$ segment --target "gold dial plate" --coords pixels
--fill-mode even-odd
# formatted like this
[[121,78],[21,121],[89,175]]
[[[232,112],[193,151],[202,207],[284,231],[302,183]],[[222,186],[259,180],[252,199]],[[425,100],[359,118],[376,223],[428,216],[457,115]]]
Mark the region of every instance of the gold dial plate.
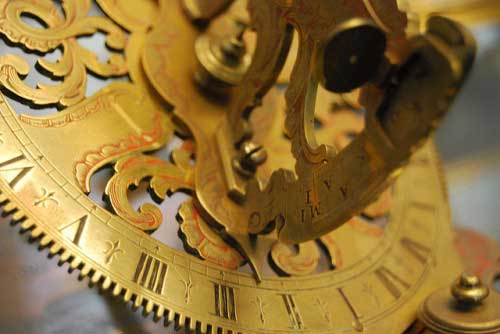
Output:
[[[21,222],[22,230],[29,230],[33,238],[39,238],[40,246],[49,247],[51,253],[60,255],[60,261],[70,263],[72,269],[80,269],[80,276],[90,276],[90,281],[126,300],[133,300],[135,307],[143,306],[146,313],[154,312],[156,316],[205,332],[209,327],[251,333],[267,333],[297,330],[313,333],[332,330],[351,332],[379,333],[390,328],[392,332],[402,331],[414,319],[416,307],[429,292],[447,282],[460,268],[459,261],[451,246],[452,233],[441,175],[432,145],[428,145],[416,155],[415,160],[403,173],[394,187],[395,197],[389,224],[381,241],[370,255],[348,268],[323,274],[299,278],[264,279],[259,285],[251,275],[228,270],[197,259],[188,254],[169,248],[98,206],[78,189],[74,181],[61,175],[53,164],[44,157],[44,147],[37,147],[14,112],[2,96],[1,107],[2,122],[0,128],[2,135],[1,187],[4,211],[13,215],[14,221]],[[43,188],[51,190],[55,201],[45,207],[37,204]],[[115,256],[109,257],[110,246]]]

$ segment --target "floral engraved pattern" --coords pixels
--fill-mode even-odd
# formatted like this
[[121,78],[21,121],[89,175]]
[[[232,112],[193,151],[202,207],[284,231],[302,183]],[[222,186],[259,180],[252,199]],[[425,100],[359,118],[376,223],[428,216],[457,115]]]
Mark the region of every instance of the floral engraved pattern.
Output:
[[163,217],[159,208],[152,204],[148,203],[142,204],[138,212],[133,209],[130,204],[127,197],[127,190],[131,187],[137,187],[142,180],[148,180],[152,196],[158,202],[164,200],[166,196],[181,190],[192,191],[194,186],[192,179],[192,172],[188,164],[189,153],[175,152],[174,159],[178,159],[176,164],[171,163],[152,157],[144,155],[128,156],[119,160],[115,166],[116,173],[109,181],[105,190],[105,195],[115,212],[134,226],[145,231],[154,231],[162,224]]
[[180,227],[180,232],[186,249],[190,252],[208,261],[229,269],[237,269],[244,261],[243,257],[232,247],[230,246],[212,229],[208,225],[199,215],[191,200],[182,204],[179,210],[179,218],[181,222]]
[[[0,85],[16,95],[39,106],[56,105],[63,107],[74,105],[84,99],[87,79],[87,70],[103,77],[121,76],[128,72],[124,56],[113,52],[106,63],[100,62],[95,54],[78,43],[76,38],[83,35],[92,35],[99,31],[106,34],[106,45],[112,50],[123,51],[126,46],[127,41],[125,33],[108,18],[95,16],[87,16],[91,4],[89,0],[62,1],[61,5],[64,15],[60,13],[54,2],[46,0],[0,0],[0,33],[13,43],[20,46],[43,55],[56,49],[61,49],[61,56],[55,63],[42,58],[38,58],[38,64],[50,77],[63,79],[60,83],[53,85],[39,83],[35,89],[23,83],[22,77],[26,76],[30,70],[29,65],[25,59],[17,55],[7,54],[0,56]],[[45,27],[41,29],[32,27],[23,21],[23,16],[30,16],[42,21]]]

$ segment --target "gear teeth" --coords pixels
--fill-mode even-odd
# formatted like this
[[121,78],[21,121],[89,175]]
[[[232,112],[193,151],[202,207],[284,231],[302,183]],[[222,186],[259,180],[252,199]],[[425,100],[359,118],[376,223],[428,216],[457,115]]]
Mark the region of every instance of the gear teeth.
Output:
[[112,293],[113,296],[119,296],[122,291],[122,286],[117,283],[116,283],[113,288]]
[[153,318],[154,322],[157,322],[164,316],[165,312],[165,308],[162,306],[160,305],[156,307],[155,313]]
[[58,265],[61,266],[66,262],[68,261],[71,256],[71,254],[68,250],[64,250],[60,257],[59,262],[58,260]]
[[175,317],[175,313],[169,310],[167,311],[166,312],[165,320],[164,322],[164,326],[167,327],[173,322]]
[[17,210],[17,208],[15,204],[11,202],[8,202],[4,205],[3,210],[3,215],[7,216],[12,214],[13,212],[13,211]]
[[12,219],[13,221],[18,222],[25,218],[26,216],[20,211],[18,211],[13,214]]
[[224,329],[223,332],[229,334],[238,334],[238,332],[233,329]]
[[151,314],[153,310],[155,305],[154,304],[150,299],[146,304],[143,309],[143,316],[146,317],[150,314]]
[[58,255],[58,265],[62,267],[65,263],[69,263],[68,270],[70,272],[79,269],[78,279],[81,280],[89,276],[89,286],[98,285],[102,291],[111,291],[113,296],[121,296],[121,299],[126,303],[133,301],[132,309],[136,310],[143,306],[143,314],[147,316],[153,313],[153,320],[158,321],[164,319],[163,323],[166,328],[173,323],[178,330],[184,327],[186,333],[209,334],[242,334],[232,330],[224,329],[220,327],[214,327],[210,324],[197,321],[168,309],[163,306],[157,305],[146,297],[135,293],[115,282],[109,277],[104,276],[100,271],[94,269],[91,264],[86,264],[83,259],[78,256],[73,254],[70,249],[65,249],[62,243],[53,239],[51,235],[46,234],[42,227],[38,227],[32,219],[29,219],[27,215],[15,205],[4,195],[0,192],[0,206],[4,204],[2,215],[5,217],[11,216],[12,220],[10,225],[19,226],[19,233],[29,232],[30,236],[29,241],[38,243],[39,250],[50,247],[47,255],[49,258]]
[[133,295],[131,291],[127,289],[123,297],[124,302],[127,303],[132,299]]
[[32,228],[33,228],[34,224],[31,220],[28,220],[24,221],[21,225],[21,233],[22,233]]
[[196,331],[198,333],[208,333],[208,325],[205,323],[197,322],[197,326]]
[[133,309],[134,311],[138,310],[140,306],[141,306],[143,301],[143,297],[141,296],[135,296],[135,298],[133,304]]
[[39,244],[39,248],[42,249],[46,247],[52,242],[52,238],[48,235],[46,235],[40,240]]
[[112,283],[111,279],[108,277],[106,277],[102,283],[101,288],[104,291],[108,290],[111,287]]
[[78,279],[81,280],[89,275],[91,271],[91,266],[87,264],[84,264],[84,265],[79,274],[79,275]]
[[41,228],[37,227],[36,227],[31,231],[30,236],[31,234],[31,241],[35,241],[37,239],[43,234],[43,230]]
[[80,267],[82,263],[82,261],[80,257],[74,257],[70,264],[70,270],[72,271]]
[[98,283],[99,283],[102,277],[102,276],[101,272],[97,271],[95,271],[91,276],[89,284],[89,286],[93,286]]
[[196,327],[196,323],[194,320],[193,322],[191,318],[186,317],[186,320],[184,326],[187,334],[188,333],[195,333]]
[[183,315],[176,313],[175,312],[174,321],[174,327],[176,331],[179,331],[185,324],[185,318]]
[[62,247],[59,243],[54,243],[50,248],[49,252],[49,256],[58,254],[61,251]]

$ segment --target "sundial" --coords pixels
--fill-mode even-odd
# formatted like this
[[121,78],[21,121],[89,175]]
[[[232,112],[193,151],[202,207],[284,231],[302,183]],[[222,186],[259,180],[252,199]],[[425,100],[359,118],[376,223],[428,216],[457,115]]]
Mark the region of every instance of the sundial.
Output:
[[[0,198],[5,214],[40,247],[115,298],[128,302],[145,315],[196,333],[500,333],[500,296],[489,288],[493,279],[466,274],[454,242],[446,186],[432,134],[453,103],[474,62],[475,41],[462,23],[437,15],[423,15],[418,6],[391,0],[224,0],[96,1],[104,15],[93,16],[90,1],[11,1],[0,1],[0,33],[9,47],[0,57]],[[111,53],[104,62],[81,39],[96,34]],[[178,218],[170,237],[183,246],[178,248],[159,237],[169,215]],[[88,93],[89,80],[104,80],[101,89]],[[107,176],[101,189],[94,179],[105,170]],[[41,79],[33,86],[29,79],[36,73]],[[137,197],[137,188],[148,191]]]

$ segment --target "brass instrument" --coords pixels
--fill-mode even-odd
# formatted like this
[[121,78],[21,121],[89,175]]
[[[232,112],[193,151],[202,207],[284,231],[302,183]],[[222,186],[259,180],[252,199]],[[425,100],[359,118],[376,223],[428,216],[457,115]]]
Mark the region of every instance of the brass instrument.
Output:
[[[500,333],[500,294],[492,288],[496,270],[482,277],[466,272],[456,249],[443,174],[431,136],[461,88],[473,64],[476,47],[469,30],[453,19],[461,16],[417,2],[388,0],[222,0],[96,1],[104,15],[92,15],[91,1],[0,0],[0,33],[10,48],[0,55],[0,200],[5,214],[39,246],[93,284],[158,320],[199,333]],[[110,55],[104,62],[81,41],[84,36],[102,34]],[[169,217],[176,215],[182,251],[161,239]],[[147,189],[149,197],[137,206],[132,189]],[[89,94],[89,83],[97,77],[105,80],[101,88]],[[27,82],[36,72],[45,77],[34,86]],[[178,206],[171,205],[178,194],[185,196]],[[95,180],[107,173],[102,188]]]

